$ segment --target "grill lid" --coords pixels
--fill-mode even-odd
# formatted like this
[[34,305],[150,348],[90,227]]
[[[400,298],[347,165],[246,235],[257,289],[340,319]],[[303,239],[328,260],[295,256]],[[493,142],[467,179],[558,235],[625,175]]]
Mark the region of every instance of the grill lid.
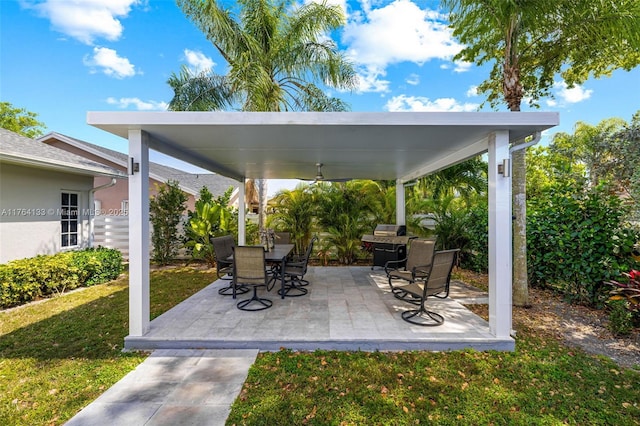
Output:
[[374,231],[374,236],[388,237],[397,236],[402,236],[406,235],[406,225],[384,224],[378,224]]

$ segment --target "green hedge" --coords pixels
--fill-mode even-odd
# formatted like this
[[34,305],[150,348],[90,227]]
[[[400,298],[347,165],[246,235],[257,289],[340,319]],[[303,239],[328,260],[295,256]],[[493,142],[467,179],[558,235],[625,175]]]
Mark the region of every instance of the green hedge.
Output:
[[0,309],[27,303],[36,299],[80,287],[98,284],[114,279],[122,272],[122,254],[117,250],[100,247],[74,251],[63,252],[53,255],[41,255],[36,257],[12,261],[6,264],[0,265]]
[[626,226],[624,222],[625,212],[620,198],[600,187],[591,188],[570,182],[556,185],[545,192],[544,196],[530,201],[527,228],[527,243],[529,276],[531,284],[543,287],[551,287],[561,292],[568,301],[600,306],[607,297],[609,289],[603,287],[602,282],[618,277],[621,271],[628,271],[635,266],[631,253],[635,244],[640,238],[638,231]]

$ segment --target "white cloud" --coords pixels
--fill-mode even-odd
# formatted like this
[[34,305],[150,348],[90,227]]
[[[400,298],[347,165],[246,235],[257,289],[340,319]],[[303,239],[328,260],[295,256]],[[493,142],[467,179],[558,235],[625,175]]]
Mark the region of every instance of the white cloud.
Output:
[[474,85],[473,85],[471,86],[470,86],[466,93],[466,96],[469,97],[473,97],[478,96],[478,86]]
[[408,61],[421,64],[432,59],[449,59],[463,48],[452,38],[452,34],[442,16],[435,12],[421,9],[414,3],[408,0],[396,0],[380,9],[370,9],[368,3],[363,5],[363,12],[351,16],[344,30],[343,41],[348,46],[347,53],[356,63],[383,68],[390,64]]
[[201,52],[188,49],[185,49],[184,52],[185,59],[189,67],[194,74],[197,74],[204,71],[208,71],[212,69],[216,65],[214,61],[210,58],[206,56]]
[[145,111],[154,110],[167,110],[168,105],[166,102],[150,101],[143,101],[138,98],[121,98],[117,99],[112,97],[108,97],[106,102],[111,105],[115,105],[122,109],[126,109],[132,106],[137,110]]
[[473,64],[469,62],[461,61],[456,61],[455,60],[454,65],[455,63],[454,72],[459,73],[468,72],[471,68]]
[[385,109],[392,112],[401,111],[413,111],[436,112],[461,112],[476,111],[479,106],[478,104],[470,103],[466,103],[462,104],[452,98],[441,98],[431,101],[429,98],[403,95],[393,97],[385,104]]
[[122,34],[123,26],[118,18],[125,18],[131,10],[132,6],[147,3],[143,0],[46,0],[42,1],[30,0],[23,0],[21,4],[26,8],[36,10],[40,16],[50,20],[53,29],[91,46],[96,38],[103,38],[110,41],[118,40]]
[[92,72],[97,72],[96,68],[100,68],[103,73],[109,76],[120,79],[134,76],[136,73],[134,65],[130,63],[128,59],[123,57],[120,57],[115,50],[103,47],[94,47],[92,57],[86,55],[83,62],[87,66],[92,67]]
[[378,92],[385,93],[390,91],[389,86],[391,81],[382,79],[386,76],[386,71],[382,68],[374,66],[369,66],[367,67],[361,67],[358,71],[358,86],[356,90],[358,93],[371,92]]
[[412,73],[405,79],[405,82],[410,85],[418,85],[420,82],[420,77],[418,74]]
[[560,98],[566,103],[577,103],[585,100],[589,98],[594,91],[589,89],[585,90],[581,85],[576,85],[569,89],[565,81],[560,82],[555,82],[554,87],[556,90],[556,95]]

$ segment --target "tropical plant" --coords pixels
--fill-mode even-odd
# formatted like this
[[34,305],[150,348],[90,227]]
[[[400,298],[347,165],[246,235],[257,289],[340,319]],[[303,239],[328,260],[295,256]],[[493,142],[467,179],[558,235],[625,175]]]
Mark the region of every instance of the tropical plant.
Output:
[[153,260],[161,265],[165,265],[174,259],[181,244],[178,227],[182,219],[182,215],[186,208],[187,195],[180,188],[178,182],[169,180],[166,184],[157,187],[157,195],[153,196],[150,201],[150,219],[152,226],[152,230]]
[[425,177],[419,179],[417,183],[413,187],[413,196],[420,199],[429,198],[436,200],[444,197],[455,196],[459,196],[468,205],[470,200],[474,198],[475,195],[485,193],[487,189],[487,163],[480,157],[475,157],[464,162],[449,167]]
[[330,183],[322,182],[314,185],[314,201],[317,207],[317,226],[329,235],[323,237],[321,244],[323,250],[331,250],[342,264],[353,264],[361,254],[361,236],[372,232],[376,222],[376,213],[382,192],[380,187],[376,182],[368,180],[355,180],[344,183]]
[[30,138],[35,138],[43,134],[44,123],[37,120],[37,114],[29,111],[23,108],[15,108],[10,102],[0,102],[0,127]]
[[200,192],[200,197],[195,204],[195,212],[189,212],[189,219],[186,228],[187,241],[185,245],[192,250],[192,256],[196,259],[203,259],[208,262],[211,267],[214,267],[216,262],[215,251],[211,242],[211,237],[228,234],[231,226],[232,212],[228,205],[229,200],[233,187],[226,191],[225,194],[214,200],[212,195],[206,187],[203,187]]
[[[299,5],[292,0],[240,0],[237,7],[226,9],[215,0],[177,0],[178,5],[183,11],[206,36],[229,65],[227,75],[219,75],[210,70],[195,74],[184,67],[179,74],[172,74],[167,82],[175,92],[168,109],[197,111],[206,110],[239,109],[243,111],[343,111],[349,108],[339,99],[327,96],[316,83],[321,83],[334,88],[349,89],[356,87],[357,78],[353,66],[338,50],[336,44],[326,35],[344,24],[345,18],[341,6],[312,2]],[[258,179],[259,197],[259,226],[262,231],[266,222],[266,183]]]
[[[592,76],[596,78],[609,75],[616,69],[631,70],[640,64],[640,3],[636,0],[604,0],[596,2],[589,0],[443,0],[442,5],[451,12],[449,18],[455,35],[465,47],[453,58],[481,65],[493,63],[489,76],[478,88],[478,93],[486,93],[488,101],[493,107],[504,101],[510,111],[520,111],[522,99],[526,97],[533,106],[542,98],[549,95],[555,84],[555,76],[559,74],[569,87],[582,83]],[[513,303],[519,306],[529,305],[526,258],[526,167],[524,150],[517,150],[512,155],[512,177],[514,208],[514,262]]]
[[625,278],[626,283],[615,280],[605,281],[605,284],[614,287],[610,292],[608,304],[611,311],[610,316],[611,329],[617,334],[628,334],[634,328],[634,321],[640,323],[640,270],[632,270],[628,273],[621,273]]
[[295,246],[295,253],[300,255],[303,254],[311,239],[313,230],[315,211],[315,206],[312,194],[309,190],[308,185],[303,183],[299,185],[293,190],[283,190],[277,193],[275,197],[271,200],[270,205],[274,212],[269,218],[270,222],[276,230],[284,231],[288,231]]

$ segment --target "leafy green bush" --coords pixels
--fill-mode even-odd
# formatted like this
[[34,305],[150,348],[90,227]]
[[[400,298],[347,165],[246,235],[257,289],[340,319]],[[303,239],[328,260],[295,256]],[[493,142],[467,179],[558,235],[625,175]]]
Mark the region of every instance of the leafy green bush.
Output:
[[42,255],[31,258],[15,260],[8,263],[0,265],[0,307],[4,308],[19,305],[43,297],[80,287],[92,285],[108,281],[117,277],[122,270],[122,256],[119,251],[100,247],[96,249],[87,249],[79,251],[71,251],[50,255]]
[[153,232],[152,231],[153,260],[160,265],[166,265],[175,257],[182,243],[179,234],[178,227],[181,221],[183,213],[186,207],[187,195],[179,188],[179,182],[169,180],[166,184],[158,187],[158,194],[150,199],[150,220],[152,224]]
[[608,301],[607,304],[609,308],[609,328],[615,335],[628,335],[633,329],[633,315],[629,307],[629,303],[623,299],[614,299]]
[[79,271],[79,276],[84,286],[89,286],[106,282],[113,279],[117,278],[122,271],[122,255],[120,251],[113,249],[109,249],[102,247],[90,248],[84,250],[71,252],[72,256],[72,265],[76,267]]
[[623,228],[624,209],[619,198],[600,187],[589,187],[582,183],[571,182],[567,184],[558,184],[552,187],[540,197],[530,201],[527,230],[528,248],[528,261],[530,282],[535,285],[552,287],[562,292],[569,301],[597,305],[604,299],[605,293],[602,288],[602,282],[616,276],[620,270],[629,270],[632,262],[631,251],[638,237],[637,232]]
[[472,270],[478,272],[488,272],[488,210],[487,201],[485,197],[469,208],[468,213],[466,227],[466,232],[468,239],[468,243],[465,251],[461,253],[460,260],[462,268]]

